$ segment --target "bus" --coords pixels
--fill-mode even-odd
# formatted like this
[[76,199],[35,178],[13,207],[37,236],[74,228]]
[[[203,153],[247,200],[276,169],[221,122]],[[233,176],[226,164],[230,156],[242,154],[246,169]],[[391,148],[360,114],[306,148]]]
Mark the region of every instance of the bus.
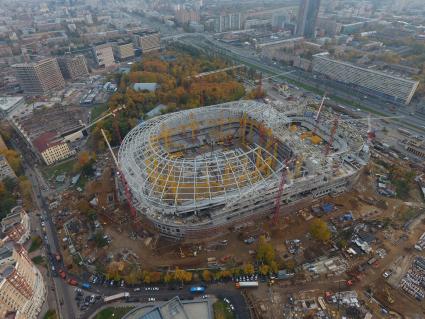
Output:
[[235,285],[236,288],[257,288],[259,286],[259,282],[257,281],[248,281],[244,282],[236,282]]
[[104,301],[105,303],[112,302],[117,300],[129,298],[130,296],[129,292],[122,292],[117,294],[105,297],[104,296]]
[[326,309],[326,305],[324,301],[324,298],[320,296],[319,298],[318,296],[318,302],[323,311],[327,310]]
[[204,293],[205,291],[205,287],[201,286],[192,286],[189,291],[192,293]]

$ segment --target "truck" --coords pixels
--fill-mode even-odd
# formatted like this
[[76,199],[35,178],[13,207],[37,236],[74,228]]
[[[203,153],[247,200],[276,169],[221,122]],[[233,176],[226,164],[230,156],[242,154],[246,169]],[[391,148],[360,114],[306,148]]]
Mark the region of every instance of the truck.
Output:
[[85,282],[83,283],[82,283],[81,287],[84,289],[91,289],[91,285],[89,283]]
[[259,286],[259,282],[257,281],[247,281],[243,282],[237,282],[235,283],[235,287],[239,289],[240,288],[257,288]]
[[104,302],[106,303],[111,302],[122,299],[126,299],[130,297],[130,293],[128,292],[122,292],[117,294],[105,297],[104,298]]
[[189,291],[192,293],[204,293],[205,291],[205,287],[201,286],[194,286],[190,287]]

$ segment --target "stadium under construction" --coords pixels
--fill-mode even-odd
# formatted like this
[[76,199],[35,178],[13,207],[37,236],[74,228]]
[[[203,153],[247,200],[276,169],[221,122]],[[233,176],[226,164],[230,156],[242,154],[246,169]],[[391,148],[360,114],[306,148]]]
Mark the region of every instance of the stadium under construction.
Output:
[[152,223],[159,233],[167,237],[192,239],[207,238],[226,232],[233,227],[262,216],[290,212],[300,205],[326,195],[335,195],[349,189],[356,180],[362,167],[367,164],[369,156],[368,146],[360,132],[348,122],[340,119],[330,112],[319,112],[311,106],[290,102],[273,105],[250,101],[237,101],[163,115],[141,123],[126,136],[119,150],[118,162],[132,195],[132,201],[139,214]]

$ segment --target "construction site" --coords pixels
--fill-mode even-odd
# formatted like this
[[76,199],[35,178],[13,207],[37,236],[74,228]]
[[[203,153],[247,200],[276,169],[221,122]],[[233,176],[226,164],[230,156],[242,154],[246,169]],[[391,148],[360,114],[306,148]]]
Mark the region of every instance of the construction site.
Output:
[[284,208],[285,214],[298,210],[301,205],[327,195],[337,195],[350,189],[369,159],[369,147],[356,127],[333,113],[322,110],[324,99],[318,108],[305,102],[280,102],[276,104],[265,104],[255,101],[239,101],[163,115],[141,123],[125,137],[118,154],[118,162],[120,170],[132,195],[132,201],[136,210],[163,236],[173,238],[197,239],[218,236],[247,221],[268,215],[277,219],[279,212]]

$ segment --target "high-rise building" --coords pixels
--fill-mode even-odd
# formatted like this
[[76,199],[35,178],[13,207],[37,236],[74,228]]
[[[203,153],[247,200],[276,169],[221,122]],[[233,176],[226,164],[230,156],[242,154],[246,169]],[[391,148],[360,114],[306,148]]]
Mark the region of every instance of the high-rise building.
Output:
[[228,14],[223,14],[215,18],[215,22],[214,29],[215,32],[222,32],[240,30],[242,27],[242,17],[241,13],[230,13]]
[[98,67],[105,67],[105,68],[116,65],[115,64],[115,62],[113,53],[112,44],[110,43],[107,43],[93,47],[93,53]]
[[9,164],[5,156],[4,155],[0,155],[0,181],[1,181],[8,177],[13,179],[16,178],[16,174],[15,173]]
[[175,21],[182,25],[187,24],[190,22],[199,22],[200,20],[200,16],[198,11],[184,8],[177,10],[175,14]]
[[118,43],[114,44],[113,48],[113,52],[115,57],[118,61],[123,61],[127,59],[131,58],[135,56],[134,50],[134,46],[132,42],[128,43]]
[[319,53],[313,56],[313,72],[324,76],[327,78],[335,81],[341,85],[344,85],[351,90],[355,90],[365,94],[371,95],[390,102],[400,104],[409,104],[420,82],[390,74],[358,66],[345,62],[332,59],[328,54]]
[[64,88],[65,83],[56,58],[48,58],[37,62],[16,64],[12,66],[16,72],[16,76],[19,83],[25,94],[32,95],[45,95],[54,91],[55,90]]
[[140,33],[136,33],[134,36],[134,42],[136,46],[142,50],[142,53],[145,53],[158,50],[160,49],[160,33],[156,31],[145,31]]
[[24,248],[20,245],[16,245],[9,242],[0,248],[0,318],[6,318],[6,315],[13,314],[15,319],[36,319],[46,298],[46,291],[44,281],[40,272],[32,262]]
[[320,0],[300,0],[296,32],[298,36],[303,36],[307,38],[313,38],[315,35],[315,30],[316,22],[320,6]]
[[69,56],[59,57],[58,60],[59,66],[63,74],[64,78],[73,80],[80,78],[87,77],[89,73],[84,55],[78,55],[74,56]]
[[0,223],[1,227],[0,235],[2,238],[1,240],[4,242],[12,241],[18,244],[24,244],[30,237],[31,233],[30,220],[28,215],[22,206],[15,206],[8,215],[2,219]]

